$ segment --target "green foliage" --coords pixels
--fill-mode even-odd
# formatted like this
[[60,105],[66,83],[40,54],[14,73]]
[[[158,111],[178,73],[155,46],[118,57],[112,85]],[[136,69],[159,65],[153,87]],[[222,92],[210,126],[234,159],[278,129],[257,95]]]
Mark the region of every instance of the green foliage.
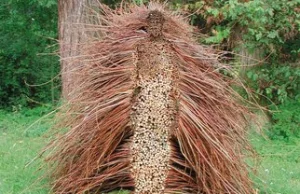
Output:
[[271,139],[283,139],[288,140],[293,137],[300,137],[300,99],[297,101],[287,101],[279,106],[278,105],[278,109],[273,108],[272,118],[273,124],[270,128],[269,132],[268,132]]
[[236,51],[247,48],[249,54],[258,49],[260,56],[265,59],[262,66],[247,69],[246,77],[248,84],[257,92],[256,96],[261,103],[268,105],[273,103],[278,104],[284,103],[287,98],[296,99],[300,94],[300,73],[298,61],[300,52],[300,0],[243,0],[218,0],[214,1],[178,1],[185,4],[180,7],[197,12],[198,20],[205,22],[202,32],[206,34],[201,41],[206,44],[219,44],[226,49]]
[[281,104],[285,102],[289,99],[296,99],[300,98],[300,69],[292,66],[288,64],[282,65],[270,64],[266,64],[257,68],[249,69],[246,75],[250,84],[252,88],[256,90],[257,98],[261,100],[265,104],[270,104],[274,103],[277,104]]
[[[249,1],[227,0],[217,0],[212,2],[208,1],[198,1],[187,4],[189,9],[196,10],[199,15],[198,17],[204,17],[209,23],[208,19],[212,20],[214,25],[210,28],[211,35],[218,36],[218,33],[214,33],[214,31],[224,31],[225,28],[233,34],[236,33],[242,33],[242,39],[246,42],[249,49],[254,49],[260,46],[264,47],[270,52],[278,52],[287,39],[299,39],[300,19],[300,11],[297,7],[299,8],[300,2],[299,0],[253,0]],[[223,39],[219,39],[219,43],[222,43]]]
[[229,37],[230,33],[230,29],[223,26],[216,26],[214,34],[216,35],[212,36],[211,36],[205,39],[204,40],[205,43],[210,44],[217,44],[222,42]]
[[0,107],[17,106],[32,106],[41,103],[57,99],[59,94],[58,85],[59,80],[54,76],[58,75],[59,69],[58,57],[50,54],[57,50],[54,39],[57,39],[57,2],[54,0],[24,0],[20,1],[12,0],[8,0],[0,5],[1,20],[0,21],[0,80]]
[[300,137],[300,68],[296,68],[288,64],[282,65],[273,65],[267,64],[258,68],[254,68],[250,69],[247,73],[248,82],[255,91],[256,97],[262,103],[268,106],[271,111],[271,124],[268,131],[266,132],[271,139],[282,139],[287,141],[294,137]]
[[[295,7],[300,4],[298,0],[289,1],[287,0],[255,0],[242,3],[236,0],[230,0],[222,6],[220,12],[223,13],[224,19],[228,21],[227,27],[242,29],[243,36],[242,37],[247,44],[246,46],[251,50],[254,50],[258,47],[264,47],[266,54],[271,53],[275,56],[280,54],[283,45],[287,39],[299,38],[299,34],[298,32],[300,27],[298,22],[300,18],[300,14],[295,11]],[[239,26],[237,28],[233,25]]]

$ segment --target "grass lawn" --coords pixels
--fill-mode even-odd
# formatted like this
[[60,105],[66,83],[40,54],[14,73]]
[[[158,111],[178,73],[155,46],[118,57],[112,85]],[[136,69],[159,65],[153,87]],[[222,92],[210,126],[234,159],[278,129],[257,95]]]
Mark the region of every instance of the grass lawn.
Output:
[[257,135],[251,135],[250,139],[255,149],[259,154],[257,170],[257,175],[254,179],[261,194],[300,194],[300,139],[292,139],[287,142],[283,140],[269,140],[260,136],[256,134]]
[[[48,140],[45,133],[52,124],[51,117],[40,118],[49,111],[44,108],[37,108],[32,110],[24,110],[14,113],[10,113],[0,110],[0,194],[45,194],[49,193],[49,189],[47,185],[47,180],[39,178],[44,174],[43,169],[39,170],[42,161],[38,159],[33,161]],[[288,142],[281,140],[271,141],[263,138],[257,134],[251,134],[250,139],[255,148],[260,155],[257,167],[257,175],[253,178],[260,194],[300,194],[300,139],[293,139]]]
[[[26,113],[20,112],[12,113],[8,113],[4,111],[0,111],[0,193],[3,194],[44,194],[49,193],[47,187],[43,184],[46,182],[39,180],[44,171],[39,170],[41,160],[36,160],[31,162],[38,154],[47,141],[47,138],[42,136],[51,124],[50,118],[48,118],[37,121],[44,113],[42,109],[38,108],[31,110],[27,110]],[[36,121],[35,125],[31,125]]]

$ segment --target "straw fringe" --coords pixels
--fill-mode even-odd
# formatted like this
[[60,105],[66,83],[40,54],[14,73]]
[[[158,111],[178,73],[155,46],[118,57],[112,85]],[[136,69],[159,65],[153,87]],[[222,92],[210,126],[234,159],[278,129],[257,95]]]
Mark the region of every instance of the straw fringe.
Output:
[[176,116],[176,125],[170,132],[169,145],[171,146],[170,169],[165,183],[166,187],[165,193],[246,194],[254,193],[248,175],[248,169],[244,162],[245,149],[249,147],[245,137],[245,127],[247,123],[247,118],[250,114],[240,101],[241,98],[229,87],[235,82],[226,78],[216,70],[218,55],[214,54],[210,49],[196,44],[193,38],[193,30],[182,17],[169,11],[159,4],[151,3],[147,6],[130,6],[114,11],[100,3],[101,21],[98,27],[101,31],[101,38],[95,36],[95,40],[81,46],[80,54],[74,62],[80,61],[82,65],[72,72],[78,77],[71,97],[65,109],[59,115],[63,120],[57,128],[64,128],[68,131],[61,135],[48,147],[55,151],[46,159],[52,164],[53,188],[54,193],[104,193],[120,188],[134,190],[134,180],[131,174],[131,152],[130,148],[132,137],[134,133],[130,118],[137,91],[134,74],[136,70],[137,56],[137,46],[143,41],[147,41],[148,35],[144,28],[147,24],[146,19],[150,11],[158,10],[163,14],[165,21],[162,32],[164,39],[168,45],[171,62],[177,68],[178,76],[176,83],[178,108]]

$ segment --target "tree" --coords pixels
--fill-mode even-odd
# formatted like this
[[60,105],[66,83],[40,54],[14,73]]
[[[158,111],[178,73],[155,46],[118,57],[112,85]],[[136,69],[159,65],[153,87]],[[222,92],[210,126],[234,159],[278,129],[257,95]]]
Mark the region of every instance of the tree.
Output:
[[75,78],[72,72],[78,65],[79,67],[79,62],[75,62],[69,59],[73,57],[78,55],[78,46],[82,37],[79,28],[74,25],[81,23],[83,14],[84,5],[86,1],[84,0],[71,0],[67,1],[63,0],[58,0],[58,9],[59,23],[58,21],[59,29],[60,56],[61,58],[61,68],[62,90],[62,95],[64,98],[68,98],[71,92],[73,87],[73,83]]
[[81,45],[86,43],[85,38],[87,38],[88,30],[83,26],[90,24],[92,21],[93,25],[95,21],[89,18],[93,17],[93,13],[92,7],[99,7],[99,1],[95,0],[68,0],[70,1],[59,0],[58,4],[59,26],[59,37],[60,47],[61,67],[62,89],[62,97],[68,99],[74,91],[74,84],[76,84],[76,77],[81,76],[76,73],[76,69],[80,67],[81,63],[77,58],[80,52]]
[[54,39],[57,39],[57,4],[55,0],[45,1],[31,1],[29,0],[17,1],[10,0],[0,5],[1,20],[0,21],[0,78],[0,107],[19,106],[33,106],[37,104],[52,102],[56,100],[59,92],[58,86],[59,82],[57,76],[59,70],[58,63],[58,57],[51,53],[55,53],[56,48]]

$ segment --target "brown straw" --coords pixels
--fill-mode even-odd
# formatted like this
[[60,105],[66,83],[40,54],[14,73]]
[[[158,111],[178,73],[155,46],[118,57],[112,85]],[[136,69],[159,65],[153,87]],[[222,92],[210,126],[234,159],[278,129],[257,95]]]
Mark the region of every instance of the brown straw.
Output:
[[[58,116],[63,118],[58,129],[67,129],[67,132],[59,136],[50,146],[52,153],[47,160],[52,164],[53,188],[54,193],[104,193],[119,189],[127,189],[139,194],[154,193],[194,193],[217,194],[254,194],[246,165],[244,161],[248,146],[245,129],[249,112],[238,94],[230,86],[236,82],[221,74],[216,68],[218,55],[214,54],[211,49],[199,45],[193,36],[193,28],[180,16],[166,9],[162,5],[150,2],[148,6],[130,5],[114,11],[103,5],[99,4],[101,12],[99,24],[93,26],[101,31],[101,38],[95,38],[85,44],[81,45],[80,54],[74,61],[79,60],[81,65],[72,72],[77,78],[70,98],[64,109]],[[84,25],[88,31],[91,25]]]

